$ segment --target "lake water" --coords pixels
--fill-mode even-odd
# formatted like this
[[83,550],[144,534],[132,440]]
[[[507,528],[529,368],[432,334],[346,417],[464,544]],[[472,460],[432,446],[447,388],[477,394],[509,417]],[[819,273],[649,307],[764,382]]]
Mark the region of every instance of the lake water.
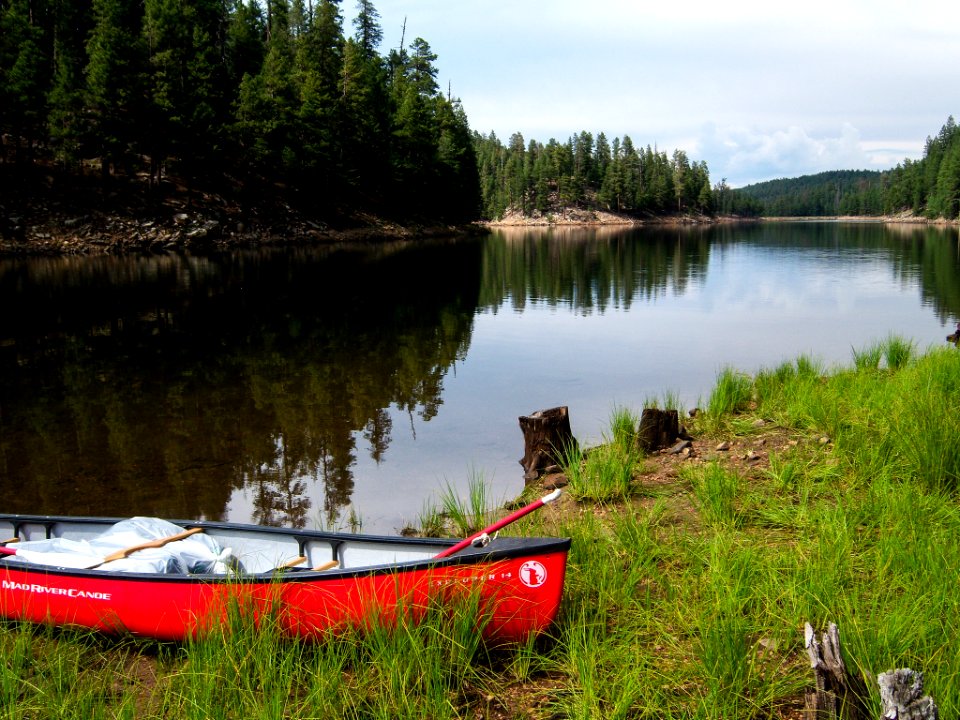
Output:
[[690,407],[706,401],[719,371],[727,365],[750,372],[807,354],[829,365],[851,363],[852,352],[897,333],[921,349],[941,345],[960,317],[960,240],[957,229],[869,224],[797,223],[683,229],[575,229],[498,231],[480,238],[353,247],[264,249],[207,257],[184,256],[0,259],[0,481],[5,512],[125,516],[136,514],[344,528],[352,511],[365,531],[392,534],[413,521],[446,485],[462,491],[471,476],[483,476],[496,497],[511,498],[522,489],[523,440],[517,419],[538,409],[567,405],[576,437],[587,444],[599,441],[615,406],[641,410],[647,401],[671,392]]

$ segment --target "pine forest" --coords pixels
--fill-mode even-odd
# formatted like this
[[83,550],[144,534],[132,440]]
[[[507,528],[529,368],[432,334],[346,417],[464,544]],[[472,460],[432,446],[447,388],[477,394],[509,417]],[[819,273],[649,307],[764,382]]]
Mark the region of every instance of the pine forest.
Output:
[[42,163],[68,178],[97,177],[104,187],[134,177],[155,193],[173,175],[181,185],[253,200],[272,193],[284,202],[323,218],[349,209],[414,221],[460,222],[516,215],[547,217],[562,208],[604,210],[641,218],[678,215],[795,216],[911,214],[956,219],[960,205],[960,132],[951,116],[936,137],[928,138],[923,158],[883,172],[841,171],[732,189],[724,179],[712,184],[706,161],[692,160],[683,149],[666,152],[630,139],[582,131],[564,141],[527,139],[517,132],[504,143],[495,134],[472,131],[461,100],[438,84],[437,55],[422,37],[407,40],[404,24],[398,45],[382,55],[384,32],[372,1],[358,0],[349,24],[339,0],[0,0],[0,168],[6,188],[22,189],[31,169]]
[[467,119],[460,102],[438,88],[436,57],[426,40],[418,37],[383,56],[377,52],[383,37],[377,10],[369,0],[358,1],[353,33],[346,36],[340,0],[268,0],[265,4],[252,0],[2,0],[0,11],[0,127],[4,135],[3,162],[20,168],[48,156],[67,174],[80,174],[91,158],[104,179],[146,172],[152,185],[171,172],[192,185],[208,187],[239,178],[252,196],[262,187],[287,187],[287,200],[322,213],[342,205],[366,206],[372,211],[458,220],[475,217],[478,211],[476,164]]

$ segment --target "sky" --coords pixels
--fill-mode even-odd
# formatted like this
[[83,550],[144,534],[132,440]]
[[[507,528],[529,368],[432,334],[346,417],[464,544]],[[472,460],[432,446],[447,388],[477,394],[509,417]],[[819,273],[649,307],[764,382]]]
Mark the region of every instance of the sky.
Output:
[[[519,131],[526,141],[565,140],[583,130],[612,139],[629,135],[635,145],[684,150],[692,161],[706,161],[714,184],[724,178],[735,187],[766,180],[840,169],[888,169],[908,158],[921,158],[926,137],[936,134],[950,115],[960,115],[960,2],[953,0],[804,0],[800,2],[717,0],[374,0],[384,34],[381,54],[421,36],[437,54],[438,84],[461,99],[472,129],[485,134],[493,132],[504,142]],[[355,2],[343,0],[346,33],[354,33]]]

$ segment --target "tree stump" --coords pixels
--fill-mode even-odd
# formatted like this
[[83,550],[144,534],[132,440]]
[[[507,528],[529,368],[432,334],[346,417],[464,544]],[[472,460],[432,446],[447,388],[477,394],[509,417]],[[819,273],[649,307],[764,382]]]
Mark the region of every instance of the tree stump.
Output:
[[955,331],[946,337],[947,341],[952,343],[959,347],[960,347],[960,323],[958,323]]
[[537,411],[527,416],[519,416],[519,424],[524,436],[524,457],[519,461],[524,470],[524,480],[528,484],[536,480],[542,470],[551,465],[562,464],[565,453],[576,447],[576,441],[572,434],[567,406]]
[[637,443],[642,450],[647,453],[652,453],[666,447],[672,446],[680,435],[679,417],[676,410],[662,410],[655,408],[645,408],[642,413],[637,433]]
[[938,720],[938,709],[930,696],[922,696],[923,686],[923,674],[907,668],[890,671],[880,674],[877,680],[883,705],[883,720]]
[[808,622],[805,626],[806,647],[816,679],[816,690],[806,692],[804,716],[806,720],[867,720],[871,717],[866,706],[867,690],[861,678],[856,675],[848,675],[841,653],[839,634],[836,624],[831,623],[826,632],[822,633],[822,643],[817,640],[816,633]]

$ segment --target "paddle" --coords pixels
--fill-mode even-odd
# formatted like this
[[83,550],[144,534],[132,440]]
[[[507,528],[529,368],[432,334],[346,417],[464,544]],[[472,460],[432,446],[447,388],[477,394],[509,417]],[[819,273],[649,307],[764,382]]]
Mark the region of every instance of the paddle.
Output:
[[447,557],[469,546],[479,537],[493,533],[524,516],[557,499],[562,492],[558,489],[535,501],[484,529],[433,556],[437,559]]
[[[203,532],[203,528],[197,527],[172,535],[139,544],[115,551],[107,555],[97,562],[84,566],[78,569],[94,569],[106,563],[125,558],[134,553],[142,550],[161,547],[171,542],[184,539],[194,534]],[[17,555],[20,551],[16,548],[4,547],[0,547],[0,554],[9,555]],[[42,553],[35,553],[38,555]]]

